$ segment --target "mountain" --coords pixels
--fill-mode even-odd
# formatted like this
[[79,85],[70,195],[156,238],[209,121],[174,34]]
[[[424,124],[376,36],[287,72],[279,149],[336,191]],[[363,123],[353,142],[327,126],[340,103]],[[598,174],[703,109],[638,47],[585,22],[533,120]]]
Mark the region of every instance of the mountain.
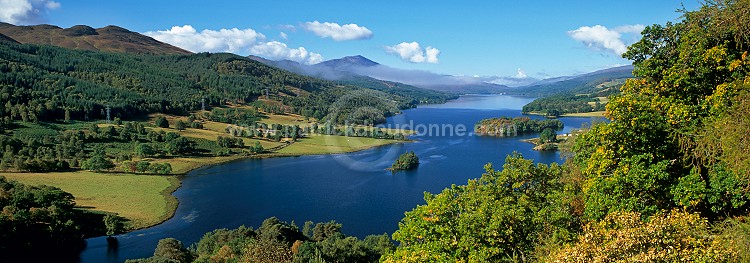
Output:
[[438,74],[421,70],[407,70],[394,68],[379,64],[362,56],[351,56],[338,59],[328,60],[315,65],[315,66],[322,67],[338,72],[347,72],[362,76],[365,76],[381,80],[403,83],[422,88],[457,94],[476,93],[502,93],[508,87],[488,82],[479,78]]
[[250,55],[251,59],[276,67],[300,74],[321,78],[333,81],[349,81],[356,79],[361,82],[381,82],[389,86],[399,84],[413,88],[421,88],[446,93],[456,94],[479,93],[501,93],[506,91],[507,86],[490,83],[478,78],[437,74],[420,70],[406,70],[389,67],[373,61],[363,56],[358,55],[334,59],[311,65],[305,65],[292,61],[286,60],[274,61]]
[[632,64],[624,66],[614,67],[580,75],[560,77],[544,80],[527,86],[519,87],[509,91],[509,94],[542,97],[558,94],[567,93],[586,93],[599,92],[595,89],[603,84],[621,82],[634,76],[632,74],[633,68]]
[[[102,119],[105,108],[111,108],[112,115],[124,118],[130,118],[150,113],[166,113],[182,115],[200,109],[203,101],[210,106],[247,103],[272,113],[292,113],[322,119],[332,112],[332,105],[337,104],[337,117],[348,116],[340,113],[355,107],[369,107],[371,114],[373,107],[385,116],[396,113],[397,110],[415,107],[419,103],[443,102],[453,97],[448,94],[381,81],[353,79],[343,84],[293,73],[266,65],[242,56],[228,53],[204,53],[175,55],[77,50],[49,45],[20,44],[9,41],[0,41],[0,73],[0,93],[12,94],[0,105],[21,113],[6,116],[27,121],[51,121],[65,119],[81,120]],[[0,119],[4,118],[9,111],[1,111]],[[4,122],[0,122],[1,131]],[[119,29],[111,28],[102,31]]]
[[584,113],[604,110],[608,101],[607,97],[614,94],[619,94],[620,88],[628,78],[632,78],[633,66],[621,66],[602,70],[577,76],[567,77],[563,77],[556,81],[537,84],[521,88],[512,93],[515,94],[541,97],[522,107],[522,113],[540,113],[550,116],[558,116],[562,114],[577,113]]
[[456,95],[438,91],[421,88],[402,83],[377,79],[366,76],[356,74],[348,71],[353,68],[378,66],[380,64],[361,56],[354,56],[331,60],[312,65],[306,65],[290,60],[283,60],[275,61],[256,56],[249,56],[249,58],[267,65],[285,70],[302,75],[338,82],[337,83],[363,87],[397,95],[416,99],[416,103],[443,103],[450,99],[456,98]]
[[15,40],[5,35],[1,34],[0,35],[0,42],[13,43],[14,43],[18,44],[19,43]]
[[369,67],[376,66],[380,65],[380,64],[371,60],[360,55],[354,56],[349,56],[338,59],[334,59],[326,61],[317,64],[315,65],[326,67],[337,70],[348,71],[353,68],[358,67]]
[[150,37],[115,26],[111,26],[95,29],[91,27],[83,25],[78,25],[68,28],[63,28],[51,25],[17,26],[10,24],[0,22],[0,33],[18,42],[25,44],[41,44],[52,45],[72,49],[77,49],[98,51],[136,53],[167,54],[190,54],[191,52],[182,49],[156,40]]

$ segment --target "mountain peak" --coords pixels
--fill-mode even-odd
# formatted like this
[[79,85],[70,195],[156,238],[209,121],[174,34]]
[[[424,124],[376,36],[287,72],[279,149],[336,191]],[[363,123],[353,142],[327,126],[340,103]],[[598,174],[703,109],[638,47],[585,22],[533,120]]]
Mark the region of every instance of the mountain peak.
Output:
[[380,65],[380,64],[360,55],[353,56],[347,56],[342,58],[325,61],[318,64],[319,65],[325,66],[333,68],[338,68],[361,67],[368,67]]

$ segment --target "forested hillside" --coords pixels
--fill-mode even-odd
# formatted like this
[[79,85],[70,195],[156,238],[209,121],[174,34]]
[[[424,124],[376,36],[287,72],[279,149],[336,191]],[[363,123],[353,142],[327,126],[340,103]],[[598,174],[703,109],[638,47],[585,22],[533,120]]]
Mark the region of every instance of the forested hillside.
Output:
[[[130,116],[156,112],[184,115],[188,112],[201,108],[203,98],[208,106],[222,105],[226,103],[244,103],[254,101],[267,93],[270,100],[281,102],[275,111],[293,113],[322,118],[327,114],[329,106],[339,97],[352,90],[363,89],[355,86],[343,86],[309,77],[302,76],[269,67],[247,58],[231,54],[156,55],[112,53],[72,50],[56,47],[2,43],[0,48],[0,95],[3,99],[0,112],[6,125],[12,120],[35,121],[104,119],[106,106],[112,107],[112,115],[126,119]],[[383,98],[393,102],[401,109],[415,106],[419,102],[416,98],[380,93]]]
[[613,95],[619,94],[620,88],[625,82],[625,80],[633,77],[632,72],[633,66],[623,66],[586,74],[557,82],[540,84],[524,87],[515,92],[527,95],[541,97],[522,107],[523,114],[533,113],[542,114],[553,117],[571,113],[582,113],[594,111],[603,111],[607,102],[606,97]]

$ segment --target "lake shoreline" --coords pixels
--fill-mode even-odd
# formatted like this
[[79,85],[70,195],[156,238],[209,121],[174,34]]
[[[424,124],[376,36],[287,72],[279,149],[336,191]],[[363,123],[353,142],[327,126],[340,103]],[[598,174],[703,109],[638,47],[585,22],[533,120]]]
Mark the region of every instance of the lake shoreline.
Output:
[[[339,147],[337,150],[324,153],[281,153],[275,152],[250,155],[217,156],[195,157],[189,157],[188,160],[201,160],[182,171],[167,175],[141,174],[136,173],[114,172],[96,172],[95,174],[114,177],[119,176],[149,176],[166,178],[170,185],[164,188],[160,193],[166,205],[164,213],[160,216],[152,223],[143,225],[139,225],[117,235],[127,234],[135,231],[157,226],[171,219],[175,216],[180,203],[174,193],[182,187],[182,179],[192,172],[217,166],[250,159],[258,159],[281,158],[323,155],[332,155],[352,153],[363,151],[379,147],[401,143],[415,142],[412,140],[389,140],[381,139],[386,142],[374,145],[369,145],[361,148],[346,150]],[[7,175],[13,180],[18,180],[19,178],[13,175],[19,175],[38,174],[27,172],[0,172],[0,176]],[[78,170],[67,173],[76,174],[92,173],[93,172],[82,170]],[[93,211],[118,214],[116,212],[92,209]],[[103,237],[101,236],[92,236],[85,239]],[[60,174],[55,172],[44,173],[45,174]],[[25,181],[21,178],[20,182]]]
[[572,117],[589,117],[594,118],[601,117],[605,117],[605,111],[593,111],[595,112],[577,113],[571,113],[563,114],[558,117],[548,117],[547,114],[540,112],[532,112],[522,113],[525,115],[531,115],[542,116],[550,118]]
[[[307,154],[302,153],[296,154],[271,153],[247,156],[230,156],[234,158],[228,158],[220,161],[208,163],[196,167],[183,173],[171,175],[168,176],[175,179],[173,185],[164,190],[162,193],[167,202],[167,208],[168,210],[164,217],[160,218],[159,222],[154,224],[129,230],[118,235],[130,233],[134,231],[140,230],[160,225],[174,217],[179,206],[179,201],[176,196],[172,195],[182,186],[182,179],[190,173],[192,172],[217,166],[252,159],[286,158],[293,157],[309,156],[324,155],[333,155],[350,153],[354,153],[371,149],[399,143],[410,142],[414,142],[414,140],[407,140],[403,141],[391,140],[393,141],[383,144],[370,146],[366,148],[342,152],[321,153]],[[88,238],[97,238],[103,236],[96,236]]]

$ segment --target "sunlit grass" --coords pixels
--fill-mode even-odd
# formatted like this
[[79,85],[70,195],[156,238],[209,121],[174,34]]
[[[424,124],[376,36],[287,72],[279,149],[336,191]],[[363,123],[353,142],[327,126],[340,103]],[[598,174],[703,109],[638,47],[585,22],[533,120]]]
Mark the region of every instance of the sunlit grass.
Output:
[[177,199],[170,194],[179,184],[178,179],[172,176],[156,176],[121,174],[106,174],[83,171],[76,172],[46,173],[0,173],[0,176],[4,176],[10,180],[16,180],[24,184],[37,185],[48,185],[57,187],[74,195],[77,205],[81,208],[115,213],[130,220],[132,229],[143,228],[157,224],[171,217],[177,204]]

